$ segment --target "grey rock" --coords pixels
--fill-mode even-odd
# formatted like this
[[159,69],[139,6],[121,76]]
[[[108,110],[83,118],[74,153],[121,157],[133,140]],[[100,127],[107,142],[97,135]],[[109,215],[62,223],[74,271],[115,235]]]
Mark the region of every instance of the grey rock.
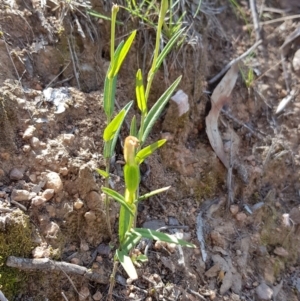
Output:
[[272,299],[273,295],[273,291],[269,286],[264,283],[261,283],[260,285],[256,287],[255,292],[258,299],[258,300],[263,301],[267,301]]
[[10,172],[9,176],[11,180],[19,180],[23,178],[23,173],[20,169],[16,168],[13,168]]
[[36,193],[30,192],[26,190],[20,190],[14,189],[12,193],[12,199],[16,201],[28,201],[32,199],[32,198],[36,196]]

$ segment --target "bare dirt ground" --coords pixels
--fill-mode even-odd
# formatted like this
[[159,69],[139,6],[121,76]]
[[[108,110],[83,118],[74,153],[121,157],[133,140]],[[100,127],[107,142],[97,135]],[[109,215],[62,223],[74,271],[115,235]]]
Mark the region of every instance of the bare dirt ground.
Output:
[[[169,142],[147,162],[151,170],[140,188],[144,191],[172,185],[167,193],[141,203],[139,207],[138,225],[156,229],[167,226],[167,233],[177,233],[197,245],[198,249],[187,249],[159,243],[143,241],[137,248],[148,255],[149,261],[138,268],[139,280],[130,283],[121,267],[117,272],[114,300],[262,300],[291,301],[300,300],[300,228],[299,140],[300,108],[299,84],[300,68],[299,19],[291,17],[300,11],[299,1],[256,1],[261,31],[255,34],[250,6],[243,0],[236,8],[226,0],[208,4],[203,2],[199,16],[192,21],[186,44],[172,53],[155,80],[150,102],[154,102],[178,75],[184,75],[180,87],[189,97],[189,112],[179,118],[177,105],[172,100],[154,128],[148,143],[165,136]],[[109,62],[109,22],[89,16],[85,11],[86,2],[60,1],[28,1],[2,1],[0,5],[0,288],[8,300],[105,300],[112,266],[113,248],[117,243],[117,223],[118,205],[112,204],[111,221],[114,231],[114,240],[110,242],[105,220],[105,211],[100,188],[104,184],[94,168],[104,168],[102,135],[106,120],[102,107],[104,78]],[[210,81],[226,64],[246,52],[260,38],[262,44],[239,62],[240,74],[232,95],[231,103],[225,107],[219,119],[219,127],[227,154],[235,148],[234,167],[231,176],[211,148],[205,129],[205,117],[211,108],[209,97],[218,83]],[[147,69],[152,54],[154,29],[142,27],[122,69],[117,88],[117,103],[120,108],[134,98],[134,78],[137,67]],[[122,173],[122,146],[119,142],[111,185],[122,192],[124,188]],[[127,24],[118,28],[118,41],[141,24],[123,11],[118,17]],[[108,16],[111,3],[91,1],[92,8]],[[192,14],[196,1],[185,1],[187,16]],[[59,262],[75,264],[77,268],[66,270]],[[275,113],[284,98],[289,100],[280,113]],[[31,259],[45,258],[44,265],[39,267]],[[7,267],[8,259],[18,265],[19,269]],[[122,131],[122,140],[129,134],[126,125]],[[10,256],[29,259],[18,261]]]

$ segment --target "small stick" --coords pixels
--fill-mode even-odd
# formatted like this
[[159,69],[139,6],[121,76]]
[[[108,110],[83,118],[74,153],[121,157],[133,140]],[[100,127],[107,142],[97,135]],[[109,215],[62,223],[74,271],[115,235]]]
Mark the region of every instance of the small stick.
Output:
[[23,205],[16,201],[12,200],[10,201],[12,205],[13,203],[15,205],[24,211],[27,211],[27,208]]
[[[298,15],[287,16],[276,19],[266,21],[259,23],[262,25],[267,25],[279,22],[282,22],[287,20],[291,20],[295,19],[300,18],[300,14],[296,14]],[[249,26],[254,26],[250,24]]]
[[196,296],[202,300],[206,300],[206,298],[201,295],[197,292],[188,288],[187,291],[189,293],[195,296]]
[[52,260],[48,258],[36,259],[31,259],[12,256],[9,256],[6,263],[7,266],[17,268],[21,270],[30,271],[34,270],[53,271],[53,270],[58,271],[63,271],[67,273],[80,275],[89,280],[102,284],[108,284],[108,278],[100,274],[93,272],[85,267],[65,262],[60,262]]
[[233,147],[232,146],[233,142],[232,137],[232,132],[231,130],[230,145],[229,163],[229,167],[227,173],[227,183],[228,197],[227,206],[227,210],[229,210],[230,206],[233,202],[234,201],[233,186],[232,176],[233,164],[233,156],[232,151]]
[[0,212],[6,213],[14,211],[12,209],[4,207],[0,207]]
[[70,41],[69,37],[68,40],[67,38],[70,53],[72,61],[73,67],[74,75],[76,79],[77,85],[79,90],[81,90],[80,81],[79,83],[78,73],[76,69],[76,65],[74,56]]
[[115,278],[118,267],[119,262],[116,260],[115,259],[112,273],[110,277],[110,284],[108,294],[107,301],[112,301],[113,290],[115,285]]
[[255,29],[256,41],[262,40],[261,39],[261,31],[258,18],[256,5],[255,0],[250,0],[250,7],[253,21],[254,31]]
[[245,52],[240,56],[235,59],[234,59],[230,62],[216,75],[211,79],[208,82],[208,84],[212,84],[214,83],[222,77],[229,69],[232,66],[239,61],[246,57],[256,48],[262,43],[262,40],[259,40],[251,47]]
[[65,296],[64,292],[61,292],[61,294],[63,297],[65,301],[68,301],[67,297]]

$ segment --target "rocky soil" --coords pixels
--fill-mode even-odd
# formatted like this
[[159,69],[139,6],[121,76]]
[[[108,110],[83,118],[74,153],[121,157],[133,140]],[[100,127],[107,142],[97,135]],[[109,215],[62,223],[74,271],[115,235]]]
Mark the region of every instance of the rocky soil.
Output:
[[[205,118],[211,107],[209,97],[218,83],[210,81],[228,62],[246,52],[255,42],[250,8],[242,1],[236,9],[225,0],[210,4],[204,3],[182,48],[173,51],[155,80],[150,102],[154,102],[178,75],[184,75],[179,87],[188,97],[188,111],[181,115],[181,109],[173,99],[153,129],[149,143],[163,137],[168,139],[167,144],[148,160],[141,188],[143,192],[170,185],[170,191],[139,204],[138,225],[154,229],[165,227],[166,231],[197,244],[197,249],[187,249],[157,242],[143,241],[137,247],[138,251],[148,255],[149,261],[138,266],[139,280],[132,282],[120,267],[117,274],[114,300],[258,300],[295,301],[300,299],[300,227],[299,141],[300,107],[299,85],[300,69],[299,18],[290,18],[299,8],[298,1],[257,1],[262,29],[262,45],[240,62],[240,74],[229,105],[224,108],[219,120],[219,126],[227,156],[235,148],[235,168],[230,172],[225,168],[210,146],[205,129]],[[110,217],[113,228],[113,240],[108,236],[102,189],[103,181],[94,169],[105,167],[102,136],[106,118],[103,109],[103,83],[109,60],[109,22],[86,14],[87,5],[109,17],[110,2],[60,1],[0,1],[0,292],[0,300],[17,300],[106,300],[114,250],[117,245],[117,204],[112,203]],[[147,69],[152,51],[153,30],[142,28],[122,69],[117,88],[117,110],[134,98],[134,77],[138,66]],[[118,142],[110,185],[121,192],[125,189],[122,174],[122,142],[129,132],[125,124]],[[118,16],[128,25],[118,28],[118,41],[139,24],[124,11]],[[186,1],[187,16],[193,15],[192,1]],[[278,112],[283,99],[288,100],[282,110]],[[45,259],[39,267],[33,259]],[[276,22],[268,22],[279,18],[286,17]],[[129,117],[136,113],[133,108]]]

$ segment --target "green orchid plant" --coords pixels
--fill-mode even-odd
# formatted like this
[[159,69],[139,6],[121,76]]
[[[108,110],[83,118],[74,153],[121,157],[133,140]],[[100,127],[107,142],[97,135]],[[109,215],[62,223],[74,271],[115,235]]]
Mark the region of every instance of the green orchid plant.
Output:
[[144,162],[152,153],[166,143],[165,138],[143,148],[145,142],[162,111],[181,80],[181,76],[176,79],[149,110],[147,104],[148,99],[154,76],[160,67],[164,59],[178,40],[183,35],[184,29],[180,29],[173,34],[164,48],[160,52],[160,39],[165,17],[168,10],[168,0],[162,0],[159,15],[157,29],[155,50],[150,70],[147,77],[147,83],[145,89],[142,73],[140,69],[136,72],[136,95],[137,105],[141,114],[141,118],[138,129],[136,116],[133,117],[130,128],[130,135],[125,139],[124,146],[124,156],[125,164],[124,169],[125,191],[123,195],[109,187],[110,167],[110,161],[114,154],[115,147],[122,124],[133,102],[129,102],[112,120],[114,109],[114,102],[116,87],[117,76],[121,66],[135,38],[136,31],[132,32],[124,43],[122,41],[115,51],[114,49],[115,27],[116,17],[119,7],[115,4],[112,9],[111,26],[111,62],[105,79],[104,96],[104,109],[107,119],[107,125],[103,133],[104,147],[104,156],[106,160],[106,171],[97,169],[98,173],[102,175],[105,179],[105,184],[102,190],[106,195],[106,215],[108,228],[111,236],[112,234],[109,215],[109,197],[120,203],[119,226],[118,232],[119,240],[119,245],[114,257],[114,267],[112,273],[108,296],[108,300],[112,300],[112,292],[114,285],[114,281],[118,263],[120,263],[130,278],[134,280],[138,278],[134,263],[138,260],[142,261],[146,259],[142,254],[139,259],[131,253],[134,248],[142,238],[146,238],[178,244],[188,247],[195,247],[193,244],[164,233],[144,228],[136,228],[137,207],[139,202],[154,195],[168,190],[171,187],[166,187],[155,190],[143,195],[139,196],[140,174],[140,164]]

